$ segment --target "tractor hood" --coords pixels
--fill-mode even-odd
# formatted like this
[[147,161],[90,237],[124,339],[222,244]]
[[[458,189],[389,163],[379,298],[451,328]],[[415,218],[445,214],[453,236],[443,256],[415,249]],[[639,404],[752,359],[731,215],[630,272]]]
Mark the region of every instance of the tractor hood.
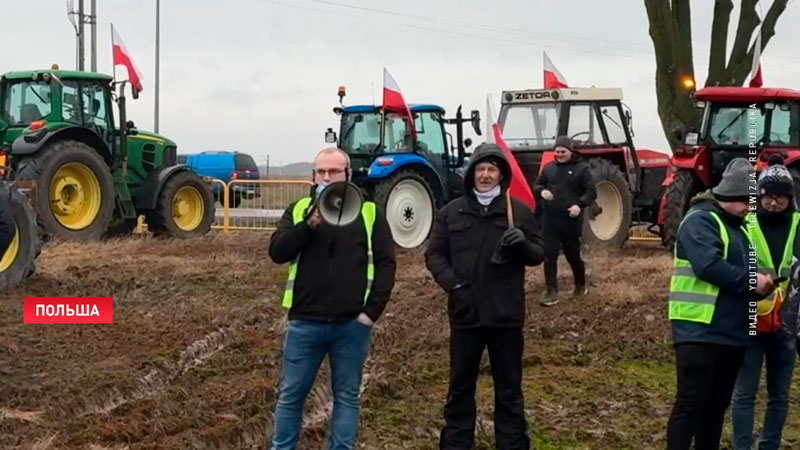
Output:
[[500,163],[499,167],[503,175],[501,182],[501,188],[504,193],[510,184],[511,176],[511,169],[507,159],[503,151],[496,144],[488,143],[483,143],[474,150],[470,158],[470,161],[464,176],[464,182],[465,194],[469,195],[473,195],[475,166],[479,163],[484,161],[489,158],[495,159]]
[[159,142],[165,146],[170,146],[177,147],[176,143],[170,140],[165,137],[151,132],[143,131],[139,130],[136,135],[129,135],[128,138],[130,140],[155,141]]

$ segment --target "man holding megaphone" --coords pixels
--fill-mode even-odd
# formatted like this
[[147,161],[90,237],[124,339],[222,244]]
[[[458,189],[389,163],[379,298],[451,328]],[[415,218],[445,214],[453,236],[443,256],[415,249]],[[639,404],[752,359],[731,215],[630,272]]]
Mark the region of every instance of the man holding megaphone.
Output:
[[283,370],[275,412],[275,427],[272,443],[272,450],[295,449],[299,437],[304,404],[325,355],[329,356],[334,403],[330,426],[330,449],[354,448],[360,401],[359,396],[363,367],[368,351],[371,329],[382,313],[390,296],[395,280],[394,244],[384,212],[372,202],[364,202],[360,190],[349,181],[351,173],[349,155],[337,148],[327,148],[318,153],[313,174],[314,188],[311,196],[302,198],[288,207],[271,239],[269,253],[273,261],[279,264],[290,262],[289,274],[281,305],[288,310],[289,321],[283,349]]

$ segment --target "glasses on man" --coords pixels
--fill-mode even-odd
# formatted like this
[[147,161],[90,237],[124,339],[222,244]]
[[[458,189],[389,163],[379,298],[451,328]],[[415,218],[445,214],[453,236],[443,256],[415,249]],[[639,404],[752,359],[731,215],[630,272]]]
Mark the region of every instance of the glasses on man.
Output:
[[762,199],[766,200],[769,202],[780,203],[784,202],[788,202],[789,198],[788,196],[780,195],[775,195],[771,194],[769,195],[764,195],[763,194]]
[[345,169],[338,168],[328,169],[322,169],[316,168],[315,170],[314,168],[314,173],[319,176],[324,177],[326,173],[331,177],[339,175],[345,172]]

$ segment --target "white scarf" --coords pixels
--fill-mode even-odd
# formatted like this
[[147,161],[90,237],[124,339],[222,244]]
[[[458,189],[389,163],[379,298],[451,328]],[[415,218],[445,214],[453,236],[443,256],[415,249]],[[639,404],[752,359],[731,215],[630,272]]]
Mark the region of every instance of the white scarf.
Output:
[[494,188],[489,191],[485,192],[480,192],[473,187],[473,190],[477,199],[480,204],[484,206],[488,206],[494,199],[500,195],[501,189],[500,185],[496,185]]

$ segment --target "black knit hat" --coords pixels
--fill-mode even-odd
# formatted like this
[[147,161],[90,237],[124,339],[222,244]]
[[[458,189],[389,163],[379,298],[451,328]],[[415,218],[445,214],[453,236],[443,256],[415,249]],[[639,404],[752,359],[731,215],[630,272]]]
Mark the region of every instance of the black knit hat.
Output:
[[768,168],[761,173],[758,179],[758,192],[759,196],[768,195],[782,195],[794,197],[794,185],[792,176],[788,169],[783,164],[783,158],[778,154],[772,154],[768,161]]
[[561,136],[556,139],[555,147],[562,147],[566,148],[571,151],[574,151],[573,142],[573,141],[570,137],[566,136]]

